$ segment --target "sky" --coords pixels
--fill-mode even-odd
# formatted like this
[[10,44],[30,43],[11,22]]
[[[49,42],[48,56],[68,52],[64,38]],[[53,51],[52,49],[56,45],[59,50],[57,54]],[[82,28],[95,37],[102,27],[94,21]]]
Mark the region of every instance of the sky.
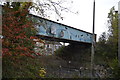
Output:
[[[56,21],[56,19],[55,18],[51,19],[59,23],[60,23],[70,26],[71,26],[75,28],[79,29],[92,33],[93,19],[93,0],[73,0],[73,3],[70,3],[70,0],[65,0],[69,2],[65,2],[63,5],[63,6],[68,7],[71,11],[75,12],[78,11],[78,14],[74,14],[70,12],[63,12],[61,13],[63,17],[63,20]],[[110,10],[114,5],[117,11],[118,9],[118,3],[120,0],[95,0],[96,4],[95,11],[95,34],[97,34],[97,41],[99,37],[102,33],[103,32],[107,32],[108,28],[107,23],[108,18],[107,17]]]
[[[69,12],[62,11],[61,14],[61,15],[63,18],[63,20],[58,19],[60,20],[58,21],[57,22],[56,15],[54,14],[52,14],[50,19],[59,23],[61,23],[75,28],[86,31],[92,33],[93,21],[93,2],[94,0],[62,0],[64,3],[61,5],[63,6],[69,9],[70,9],[70,11],[74,12],[78,12],[78,14],[76,14]],[[117,11],[118,9],[118,3],[120,0],[95,0],[96,3],[95,12],[95,34],[97,34],[97,42],[99,37],[102,33],[103,32],[107,32],[108,28],[107,23],[108,18],[107,17],[110,10],[114,5]],[[40,0],[36,0],[38,1]]]

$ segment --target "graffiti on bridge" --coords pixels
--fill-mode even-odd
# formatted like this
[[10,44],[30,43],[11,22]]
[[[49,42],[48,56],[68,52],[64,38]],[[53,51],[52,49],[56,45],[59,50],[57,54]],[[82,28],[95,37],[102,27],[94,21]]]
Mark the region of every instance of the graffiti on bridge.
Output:
[[38,34],[36,35],[41,35],[51,37],[55,37],[56,38],[70,40],[79,42],[88,43],[92,43],[92,34],[88,32],[83,31],[69,26],[59,23],[49,20],[43,18],[33,15],[32,16],[32,20],[36,20],[36,21],[38,24],[36,26],[38,30]]

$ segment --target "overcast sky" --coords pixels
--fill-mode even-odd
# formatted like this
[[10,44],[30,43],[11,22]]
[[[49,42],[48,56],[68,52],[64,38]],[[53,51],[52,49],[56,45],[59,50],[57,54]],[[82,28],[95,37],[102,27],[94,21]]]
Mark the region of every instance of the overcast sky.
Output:
[[[73,3],[71,4],[69,4],[69,2],[63,5],[66,5],[68,7],[69,5],[70,10],[74,11],[78,11],[79,13],[80,14],[75,14],[68,12],[70,13],[62,12],[62,16],[65,18],[62,20],[57,21],[60,23],[66,24],[66,25],[74,27],[88,32],[92,32],[92,27],[93,23],[92,25],[93,21],[92,23],[93,17],[93,0],[73,0]],[[107,17],[110,10],[114,5],[117,11],[118,9],[118,3],[120,0],[96,0],[96,12],[95,16],[96,14],[95,21],[95,33],[97,34],[97,38],[99,37],[102,32],[107,31]],[[66,0],[68,1],[70,0]]]

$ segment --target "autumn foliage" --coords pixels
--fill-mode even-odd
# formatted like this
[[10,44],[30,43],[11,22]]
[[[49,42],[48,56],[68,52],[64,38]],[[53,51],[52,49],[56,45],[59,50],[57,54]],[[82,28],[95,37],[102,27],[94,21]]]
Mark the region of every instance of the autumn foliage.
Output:
[[2,33],[3,37],[2,42],[2,46],[3,56],[9,55],[10,56],[27,56],[34,57],[33,55],[35,54],[33,48],[34,50],[34,46],[35,42],[33,40],[36,33],[36,31],[33,25],[34,25],[28,15],[29,11],[26,9],[19,10],[15,10],[12,8],[7,7],[3,7],[3,11],[2,24]]

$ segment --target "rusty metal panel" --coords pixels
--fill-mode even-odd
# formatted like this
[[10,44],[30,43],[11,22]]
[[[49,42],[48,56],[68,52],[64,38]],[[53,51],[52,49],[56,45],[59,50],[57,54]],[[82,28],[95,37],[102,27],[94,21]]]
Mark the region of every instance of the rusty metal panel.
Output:
[[45,36],[54,37],[56,38],[70,40],[80,42],[88,43],[92,43],[92,34],[78,29],[72,27],[59,23],[49,20],[35,16],[32,16],[32,19],[37,21],[38,23],[36,26],[38,30],[38,34],[36,35],[41,35]]

